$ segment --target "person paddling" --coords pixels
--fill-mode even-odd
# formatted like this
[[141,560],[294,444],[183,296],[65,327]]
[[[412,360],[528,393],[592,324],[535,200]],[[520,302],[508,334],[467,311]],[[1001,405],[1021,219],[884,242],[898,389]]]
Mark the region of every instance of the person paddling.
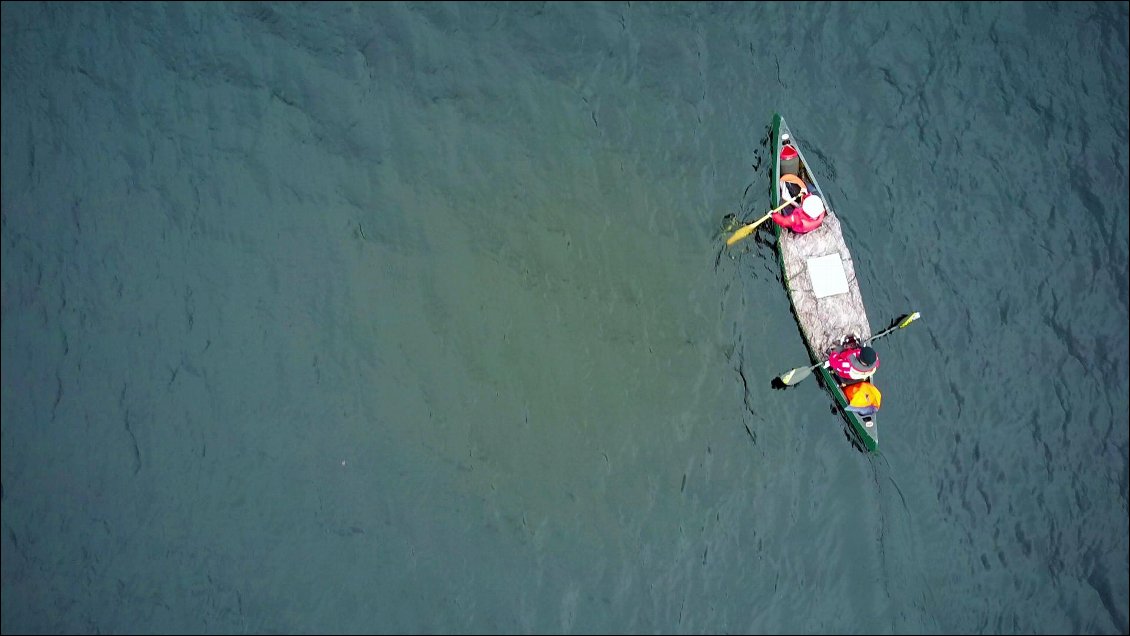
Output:
[[854,382],[870,379],[879,368],[879,360],[877,354],[871,346],[860,346],[854,343],[850,343],[845,347],[830,354],[828,362],[829,366],[838,377],[849,382]]
[[788,200],[800,196],[801,203],[799,207],[791,205],[785,208],[781,212],[772,214],[773,221],[779,226],[799,234],[803,234],[814,230],[820,227],[826,215],[826,208],[822,199],[816,194],[810,191],[806,184],[797,175],[785,174],[780,177],[781,195],[784,200]]

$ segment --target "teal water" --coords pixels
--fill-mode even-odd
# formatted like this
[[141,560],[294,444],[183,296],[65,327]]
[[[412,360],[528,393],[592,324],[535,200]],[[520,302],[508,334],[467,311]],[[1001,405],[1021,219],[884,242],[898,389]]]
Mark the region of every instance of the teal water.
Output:
[[[2,4],[2,632],[7,633],[1128,633],[1128,624],[1128,125],[1128,3],[371,3],[86,3]],[[723,251],[725,214],[754,220],[770,206],[766,131],[774,111],[785,116],[843,222],[874,330],[913,310],[923,319],[880,342],[883,435],[877,455],[857,453],[816,381],[774,392],[772,378],[808,361],[766,234]]]

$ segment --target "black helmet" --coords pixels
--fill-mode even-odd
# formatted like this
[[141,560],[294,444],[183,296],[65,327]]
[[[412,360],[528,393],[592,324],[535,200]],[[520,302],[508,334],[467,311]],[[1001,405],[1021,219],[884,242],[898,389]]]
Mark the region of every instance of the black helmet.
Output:
[[863,346],[856,355],[852,356],[852,366],[861,371],[869,371],[875,368],[878,359],[875,350],[869,346]]

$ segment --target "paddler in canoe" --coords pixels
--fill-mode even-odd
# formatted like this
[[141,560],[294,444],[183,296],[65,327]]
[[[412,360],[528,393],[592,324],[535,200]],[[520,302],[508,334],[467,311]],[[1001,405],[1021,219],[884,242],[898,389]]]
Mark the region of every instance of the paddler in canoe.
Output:
[[877,353],[871,346],[859,344],[856,338],[849,338],[833,349],[828,358],[828,366],[832,370],[848,401],[844,409],[858,413],[862,416],[872,415],[880,409],[882,393],[872,384],[871,380],[879,368],[879,359]]

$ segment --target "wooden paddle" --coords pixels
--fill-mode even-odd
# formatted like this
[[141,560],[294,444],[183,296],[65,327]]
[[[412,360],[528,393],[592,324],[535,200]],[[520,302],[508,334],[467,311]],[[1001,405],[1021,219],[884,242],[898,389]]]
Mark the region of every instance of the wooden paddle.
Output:
[[789,199],[776,208],[770,211],[765,215],[756,221],[746,225],[734,232],[727,240],[727,246],[731,245],[751,234],[759,225],[770,218],[774,213],[778,212],[795,201],[799,197],[803,194],[803,191]]
[[[815,368],[828,365],[828,360],[826,360],[811,366],[792,369],[776,378],[782,385],[789,386],[795,385],[809,376]],[[911,314],[902,316],[896,319],[888,328],[866,340],[864,344],[868,345],[880,338],[898,329],[904,328],[919,318],[920,312],[914,312]]]

